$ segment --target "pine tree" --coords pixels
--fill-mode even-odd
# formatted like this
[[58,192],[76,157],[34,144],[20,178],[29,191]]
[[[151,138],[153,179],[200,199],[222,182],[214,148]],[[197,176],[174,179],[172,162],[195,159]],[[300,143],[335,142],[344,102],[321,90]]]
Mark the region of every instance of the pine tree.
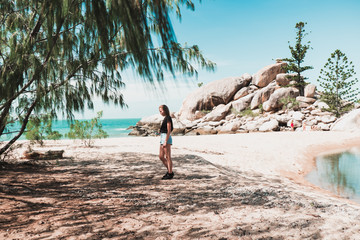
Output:
[[0,0],[0,137],[9,123],[18,120],[23,123],[18,134],[0,149],[0,155],[10,147],[23,133],[31,114],[51,113],[54,118],[60,113],[69,119],[73,118],[73,112],[83,111],[85,107],[93,108],[92,97],[99,96],[106,103],[111,102],[122,107],[127,107],[120,90],[124,87],[121,76],[124,70],[131,68],[148,83],[163,82],[164,72],[171,72],[174,77],[177,72],[193,75],[197,74],[194,63],[209,70],[214,70],[214,63],[204,58],[197,46],[181,46],[177,41],[169,15],[174,10],[180,19],[182,5],[194,11],[194,4],[189,0],[70,0],[54,1],[20,0],[8,1]]
[[292,57],[283,59],[284,61],[288,62],[288,64],[287,69],[286,67],[287,72],[292,72],[298,74],[290,79],[296,81],[295,87],[299,88],[300,94],[302,97],[304,94],[304,88],[306,84],[305,79],[307,79],[300,75],[302,74],[301,73],[305,71],[314,68],[311,66],[302,66],[306,54],[308,49],[310,48],[310,41],[309,41],[305,44],[303,44],[304,36],[308,35],[305,31],[305,25],[308,24],[303,22],[299,22],[294,26],[297,30],[296,37],[296,43],[294,47],[289,45],[290,52]]
[[351,61],[350,62],[344,53],[337,49],[333,52],[321,71],[318,80],[320,86],[324,89],[322,99],[328,104],[329,108],[327,110],[332,112],[339,116],[347,110],[349,105],[345,102],[353,102],[357,100],[357,96],[359,93],[359,89],[353,86],[358,83],[358,79],[350,79],[356,74],[354,68]]

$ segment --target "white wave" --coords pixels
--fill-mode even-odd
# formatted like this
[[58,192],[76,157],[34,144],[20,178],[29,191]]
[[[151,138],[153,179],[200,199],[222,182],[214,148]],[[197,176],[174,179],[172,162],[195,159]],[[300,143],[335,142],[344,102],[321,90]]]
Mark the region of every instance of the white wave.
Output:
[[128,129],[126,128],[117,128],[113,130],[119,131],[123,131]]

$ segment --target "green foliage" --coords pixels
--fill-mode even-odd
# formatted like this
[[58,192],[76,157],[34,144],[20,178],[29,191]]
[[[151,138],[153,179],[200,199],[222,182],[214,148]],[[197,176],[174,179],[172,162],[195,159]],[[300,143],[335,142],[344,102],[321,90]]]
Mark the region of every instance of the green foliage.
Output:
[[351,79],[355,74],[354,66],[350,60],[350,62],[344,53],[337,49],[333,52],[321,71],[319,76],[318,81],[320,85],[324,90],[322,96],[322,100],[327,103],[329,107],[328,111],[332,112],[339,116],[351,108],[351,104],[346,103],[352,103],[358,100],[357,96],[359,93],[359,89],[353,86],[358,83],[358,79]]
[[93,109],[93,97],[99,97],[103,102],[127,107],[121,91],[125,85],[122,79],[123,71],[130,68],[145,81],[155,87],[155,82],[164,83],[164,72],[169,72],[175,77],[177,73],[197,76],[197,67],[214,70],[215,64],[204,57],[197,45],[190,46],[178,44],[169,15],[174,11],[181,19],[181,5],[194,11],[194,5],[191,0],[136,1],[132,0],[88,0],[39,1],[18,0],[14,1],[1,1],[0,14],[0,137],[7,126],[7,118],[22,119],[23,123],[15,137],[0,149],[0,155],[21,136],[33,112],[49,112],[53,114],[59,114],[73,120],[74,112],[81,112],[86,108]]
[[264,111],[263,104],[260,104],[258,107],[260,111],[261,114],[265,112]]
[[203,82],[200,82],[197,84],[199,88],[203,86]]
[[298,108],[300,103],[296,99],[289,96],[287,97],[283,97],[285,98],[280,99],[280,103],[284,104],[283,105],[283,109],[296,109]]
[[201,110],[201,112],[207,114],[211,112],[213,110]]
[[296,36],[296,41],[295,46],[290,46],[289,44],[289,48],[291,53],[291,58],[289,58],[281,59],[288,63],[288,66],[286,68],[287,72],[292,72],[298,74],[290,79],[296,81],[295,87],[297,87],[300,91],[300,95],[303,96],[304,94],[304,88],[306,84],[305,79],[307,79],[300,75],[302,74],[301,73],[305,71],[314,68],[311,66],[302,66],[306,54],[308,49],[310,48],[310,41],[304,44],[303,41],[305,36],[308,35],[305,31],[305,25],[308,24],[303,22],[299,22],[295,24],[296,31],[297,29]]
[[33,143],[37,143],[43,146],[44,142],[44,140],[48,139],[49,140],[57,140],[61,138],[63,136],[57,131],[52,131],[52,120],[53,120],[50,114],[45,114],[38,116],[34,116],[30,118],[28,123],[26,127],[26,132],[25,137]]
[[70,125],[70,130],[68,134],[65,136],[71,139],[81,139],[85,145],[85,146],[90,147],[94,144],[94,139],[108,138],[108,134],[102,129],[102,125],[100,121],[100,119],[102,116],[102,111],[101,111],[97,113],[97,117],[94,118],[89,121],[81,121],[75,120],[75,123]]
[[232,113],[241,117],[255,117],[260,115],[258,113],[254,113],[250,108],[248,108],[244,110],[239,112],[240,111],[238,111],[234,108],[232,108],[231,111]]

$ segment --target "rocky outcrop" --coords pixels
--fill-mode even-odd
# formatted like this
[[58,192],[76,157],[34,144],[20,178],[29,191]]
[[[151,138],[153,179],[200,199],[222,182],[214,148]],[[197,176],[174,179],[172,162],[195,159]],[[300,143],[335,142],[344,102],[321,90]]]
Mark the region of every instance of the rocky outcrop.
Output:
[[[316,91],[316,86],[310,84],[305,87],[305,96],[299,96],[299,89],[290,86],[294,83],[286,81],[293,75],[281,73],[285,63],[280,62],[266,67],[255,74],[251,84],[251,76],[247,74],[237,78],[227,78],[210,83],[196,90],[185,99],[178,114],[173,114],[174,131],[172,135],[195,135],[210,134],[239,133],[259,131],[263,132],[272,131],[292,131],[291,124],[297,131],[320,130],[318,131],[360,129],[360,109],[340,121],[335,115],[327,111],[327,104],[318,99],[319,95]],[[155,135],[159,128],[163,117],[158,114],[140,120],[130,134],[146,136]]]
[[320,109],[326,109],[330,107],[326,104],[326,103],[319,100],[317,101],[313,104],[315,107],[316,107]]
[[240,125],[240,123],[238,122],[229,122],[218,128],[219,129],[218,133],[221,134],[234,133],[239,129]]
[[287,65],[287,64],[283,62],[279,62],[271,65],[269,65],[261,69],[253,76],[252,83],[253,84],[259,87],[265,87],[276,78],[277,74],[281,73],[285,73],[285,68]]
[[146,125],[150,127],[153,126],[158,127],[161,123],[164,118],[163,116],[159,114],[156,114],[154,115],[142,118],[137,124],[139,126],[141,126]]
[[225,118],[225,117],[229,112],[231,108],[232,104],[230,103],[226,105],[222,104],[221,104],[214,108],[214,110],[209,113],[204,117],[204,121],[219,121]]
[[201,87],[186,97],[179,112],[179,120],[196,120],[195,113],[198,110],[212,110],[216,106],[223,104],[228,104],[233,98],[235,94],[242,88],[249,85],[251,79],[251,75],[245,74],[240,77],[232,77],[219,80],[212,82]]
[[250,87],[243,87],[245,88],[241,88],[235,95],[233,101],[234,99],[234,101],[239,99],[249,94],[250,92]]
[[252,93],[233,102],[232,101],[232,106],[236,111],[240,112],[244,110],[249,107],[249,106],[254,95],[254,93]]
[[289,88],[280,88],[274,91],[274,92],[269,99],[269,100],[263,103],[263,109],[266,111],[273,111],[278,109],[283,106],[284,103],[280,100],[283,99],[290,98],[294,98],[299,95],[299,90],[295,88],[291,87],[287,87]]
[[338,120],[335,123],[331,128],[332,131],[359,131],[360,129],[360,109],[355,109]]
[[199,110],[195,111],[194,117],[195,119],[199,119],[203,117],[207,114],[205,111],[197,111]]
[[276,119],[272,119],[264,123],[260,126],[259,131],[263,132],[270,131],[274,131],[279,129],[279,123]]
[[290,84],[290,82],[297,74],[280,73],[276,75],[276,80],[275,78],[276,83],[280,86],[286,86]]
[[272,82],[272,83],[258,91],[256,93],[252,99],[250,106],[251,109],[255,109],[261,104],[265,102],[269,99],[271,95],[279,86],[277,86],[275,81]]
[[309,97],[300,96],[296,97],[296,100],[300,102],[303,102],[309,104],[313,104],[316,100],[316,99]]
[[[129,134],[129,135],[136,136],[154,136],[158,134],[162,122],[164,118],[164,117],[159,114],[156,114],[151,116],[142,118],[135,126],[128,128],[132,130]],[[178,120],[176,116],[173,115],[175,114],[170,114],[174,117],[172,117],[173,125],[174,129],[172,133],[174,135],[184,135],[185,133],[186,125]]]
[[308,98],[313,98],[315,95],[316,90],[316,86],[313,84],[309,84],[305,86],[304,92],[304,96]]

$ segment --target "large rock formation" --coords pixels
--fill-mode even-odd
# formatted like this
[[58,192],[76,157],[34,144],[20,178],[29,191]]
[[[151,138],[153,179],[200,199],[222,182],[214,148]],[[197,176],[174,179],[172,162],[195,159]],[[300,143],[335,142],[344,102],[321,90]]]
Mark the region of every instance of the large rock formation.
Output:
[[[247,74],[237,78],[228,78],[212,82],[198,89],[189,95],[184,101],[179,113],[173,115],[174,129],[173,134],[186,135],[238,133],[257,131],[292,131],[291,124],[297,131],[318,130],[326,131],[333,130],[355,130],[360,129],[360,110],[356,110],[338,121],[336,116],[326,110],[327,104],[317,99],[316,86],[311,84],[305,86],[305,96],[299,96],[299,90],[294,87],[287,87],[293,83],[287,82],[289,74],[282,74],[284,63],[276,63],[260,70],[255,76],[251,85],[251,76]],[[155,135],[158,131],[163,117],[158,114],[140,120],[134,128],[130,135],[140,135],[144,136]],[[360,107],[360,104],[355,106]]]
[[265,67],[260,70],[253,76],[252,83],[253,84],[259,87],[265,87],[276,78],[277,74],[281,73],[285,73],[285,68],[287,65],[287,63],[281,62],[279,62]]
[[198,110],[212,110],[216,106],[220,104],[228,104],[233,98],[236,92],[237,92],[243,87],[248,86],[251,80],[251,75],[245,74],[240,77],[232,77],[219,80],[212,82],[201,87],[192,93],[184,100],[181,108],[179,112],[179,119],[182,120],[188,119],[189,120],[195,120],[195,112]]

